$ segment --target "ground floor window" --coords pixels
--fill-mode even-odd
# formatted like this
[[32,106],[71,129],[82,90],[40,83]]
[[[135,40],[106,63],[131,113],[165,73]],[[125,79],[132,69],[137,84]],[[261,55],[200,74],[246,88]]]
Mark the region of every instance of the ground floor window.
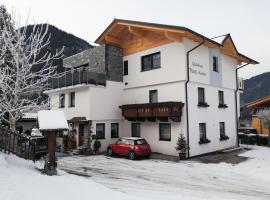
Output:
[[199,123],[199,129],[200,139],[199,143],[202,144],[208,143],[211,141],[207,139],[206,127],[206,123]]
[[118,138],[119,136],[119,124],[117,123],[111,123],[111,138]]
[[97,123],[96,126],[96,134],[95,138],[98,139],[105,139],[105,123]]
[[167,123],[162,123],[160,124],[159,125],[159,140],[162,141],[171,141],[171,124]]
[[132,128],[131,133],[132,137],[140,137],[141,133],[140,135],[140,123],[132,123],[132,125],[131,130]]
[[219,123],[220,133],[220,140],[225,140],[230,139],[228,138],[230,137],[226,136],[225,127],[225,122],[221,122]]

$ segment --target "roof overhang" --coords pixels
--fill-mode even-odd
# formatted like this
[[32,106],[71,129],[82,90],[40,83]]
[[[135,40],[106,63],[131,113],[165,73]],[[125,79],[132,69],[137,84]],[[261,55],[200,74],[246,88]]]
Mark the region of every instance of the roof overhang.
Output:
[[270,96],[266,96],[266,97],[261,98],[249,103],[245,105],[245,107],[253,109],[259,108],[268,107],[270,106]]
[[156,47],[167,43],[174,42],[181,42],[183,37],[187,38],[191,40],[199,43],[204,41],[204,45],[210,48],[219,48],[223,54],[236,58],[239,64],[243,62],[251,64],[258,64],[258,62],[238,52],[235,47],[230,36],[226,37],[223,44],[221,44],[211,39],[192,30],[185,27],[143,22],[126,20],[118,19],[114,19],[113,21],[105,30],[96,40],[95,43],[102,45],[103,44],[110,44],[118,46],[124,49],[124,55],[128,55],[139,52],[142,50]]

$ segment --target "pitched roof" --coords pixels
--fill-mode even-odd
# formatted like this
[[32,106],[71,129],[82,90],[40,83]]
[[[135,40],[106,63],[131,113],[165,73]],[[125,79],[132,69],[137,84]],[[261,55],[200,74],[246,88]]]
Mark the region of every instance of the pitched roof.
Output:
[[255,109],[253,108],[263,107],[270,106],[270,95],[268,96],[267,96],[260,98],[245,105],[247,108],[251,108]]
[[[116,36],[117,36],[121,35],[114,30],[121,26],[122,28],[129,27],[127,28],[132,27],[139,28],[152,31],[158,31],[156,30],[162,31],[169,32],[173,34],[178,34],[184,36],[182,37],[187,37],[197,42],[201,42],[204,41],[204,45],[206,45],[212,48],[215,47],[225,51],[223,53],[229,56],[236,58],[239,62],[243,62],[252,64],[256,64],[260,63],[238,52],[234,44],[230,35],[231,34],[227,34],[223,41],[219,42],[209,38],[203,35],[188,28],[182,26],[178,26],[161,24],[144,22],[127,20],[119,19],[114,19],[112,22],[103,32],[96,40],[95,43],[102,44],[106,43],[106,36],[108,37],[113,31]],[[119,38],[115,37],[114,40],[117,41],[121,38]]]

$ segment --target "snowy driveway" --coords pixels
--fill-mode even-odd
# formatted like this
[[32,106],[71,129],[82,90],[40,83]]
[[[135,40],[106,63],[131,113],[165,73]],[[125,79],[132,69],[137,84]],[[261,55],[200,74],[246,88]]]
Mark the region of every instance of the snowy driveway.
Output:
[[270,149],[266,148],[256,148],[241,155],[252,158],[237,165],[233,165],[224,163],[214,164],[206,164],[189,161],[178,163],[168,161],[154,160],[143,160],[131,161],[124,158],[108,157],[103,155],[86,157],[78,156],[59,158],[59,168],[74,173],[80,173],[89,176],[91,179],[108,187],[127,194],[131,196],[138,196],[147,199],[149,198],[169,200],[174,199],[224,199],[243,199],[248,200],[261,199],[270,200]]

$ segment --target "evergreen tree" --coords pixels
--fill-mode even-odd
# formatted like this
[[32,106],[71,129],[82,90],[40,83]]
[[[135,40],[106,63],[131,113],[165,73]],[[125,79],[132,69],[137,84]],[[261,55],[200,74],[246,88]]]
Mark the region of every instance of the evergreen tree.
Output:
[[180,152],[178,153],[185,154],[186,154],[187,150],[188,146],[187,148],[187,143],[185,138],[183,134],[181,132],[179,136],[179,138],[178,136],[176,147],[175,149],[178,151]]

